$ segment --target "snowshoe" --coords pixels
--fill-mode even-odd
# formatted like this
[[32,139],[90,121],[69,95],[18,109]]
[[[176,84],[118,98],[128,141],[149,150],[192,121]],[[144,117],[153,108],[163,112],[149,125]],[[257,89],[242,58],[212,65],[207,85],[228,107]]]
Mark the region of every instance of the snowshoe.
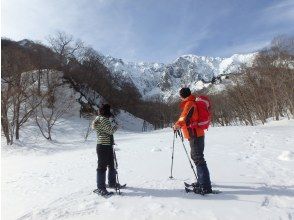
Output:
[[113,192],[109,192],[105,189],[95,189],[93,192],[105,198],[107,198],[113,195],[114,193]]
[[200,186],[201,185],[197,182],[190,184],[186,182],[184,182],[185,187],[190,188],[199,188]]
[[201,187],[190,189],[192,188],[186,187],[185,186],[185,190],[187,193],[194,192],[196,194],[204,195],[207,194],[218,194],[222,192],[218,190],[207,189],[205,189],[199,188]]
[[126,185],[128,184],[124,184],[122,185],[118,183],[114,185],[109,185],[105,186],[108,188],[117,189],[122,189],[126,188]]

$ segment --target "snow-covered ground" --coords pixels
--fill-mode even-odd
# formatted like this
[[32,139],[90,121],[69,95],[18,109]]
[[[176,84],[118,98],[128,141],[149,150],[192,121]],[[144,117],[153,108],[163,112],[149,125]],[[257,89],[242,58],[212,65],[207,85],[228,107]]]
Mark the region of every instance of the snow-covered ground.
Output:
[[[119,131],[115,136],[118,161],[120,183],[128,183],[128,188],[123,191],[123,196],[116,195],[108,199],[102,198],[91,192],[96,186],[96,168],[95,133],[91,134],[88,141],[84,141],[84,135],[88,125],[86,121],[78,119],[72,120],[67,119],[59,126],[53,136],[56,141],[49,142],[41,138],[34,127],[28,127],[22,135],[23,140],[12,147],[6,147],[2,137],[1,181],[2,219],[8,220],[13,219],[80,219],[186,219],[289,219],[294,219],[294,121],[271,122],[265,126],[247,127],[218,127],[210,128],[206,136],[206,147],[205,152],[214,188],[221,190],[221,194],[203,196],[185,193],[183,186],[183,181],[194,182],[193,175],[179,138],[176,140],[174,166],[174,180],[170,179],[171,152],[173,133],[170,128],[146,133]],[[189,143],[185,142],[187,149]]]

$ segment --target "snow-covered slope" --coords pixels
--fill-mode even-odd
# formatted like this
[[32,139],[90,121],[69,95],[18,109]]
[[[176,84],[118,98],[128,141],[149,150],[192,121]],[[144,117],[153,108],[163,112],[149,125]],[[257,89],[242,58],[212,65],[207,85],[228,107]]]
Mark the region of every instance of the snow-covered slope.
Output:
[[[115,117],[118,124],[120,128],[121,129],[125,131],[131,131],[135,132],[142,131],[144,120],[137,117],[125,111],[121,110],[120,110],[119,114]],[[154,129],[152,125],[146,121],[147,131],[150,131]]]
[[171,97],[176,96],[180,87],[184,86],[188,86],[193,90],[198,90],[203,88],[207,85],[201,81],[210,82],[214,77],[225,74],[229,74],[237,70],[242,63],[248,66],[252,65],[253,60],[257,53],[253,53],[251,54],[242,55],[236,54],[228,58],[218,58],[190,55],[183,55],[170,64],[157,63],[131,62],[125,62],[121,59],[117,59],[110,56],[102,57],[103,62],[109,69],[114,76],[118,78],[123,87],[123,82],[127,82],[133,84],[139,91],[144,99],[159,97],[165,100]]
[[[185,193],[183,186],[183,181],[194,182],[193,174],[179,139],[176,139],[175,150],[173,180],[168,179],[170,175],[171,153],[173,134],[171,129],[160,130],[147,133],[129,133],[121,130],[115,135],[120,181],[128,184],[128,188],[123,191],[123,196],[114,196],[108,199],[102,198],[91,192],[96,186],[96,174],[97,158],[95,150],[95,136],[93,132],[87,142],[83,140],[84,133],[88,123],[81,119],[70,120],[66,118],[63,123],[58,126],[58,130],[55,134],[57,141],[49,142],[43,139],[34,131],[33,127],[27,129],[22,142],[19,147],[8,147],[2,144],[2,161],[1,194],[2,200],[1,217],[6,220],[19,219],[23,220],[32,219],[77,219],[81,220],[102,219],[183,219],[187,220],[198,219],[293,219],[294,199],[294,176],[293,172],[294,160],[293,152],[294,140],[294,121],[288,121],[272,122],[264,126],[246,127],[211,127],[207,133],[205,153],[214,188],[221,190],[221,194],[203,196]],[[184,143],[189,150],[188,143]]]

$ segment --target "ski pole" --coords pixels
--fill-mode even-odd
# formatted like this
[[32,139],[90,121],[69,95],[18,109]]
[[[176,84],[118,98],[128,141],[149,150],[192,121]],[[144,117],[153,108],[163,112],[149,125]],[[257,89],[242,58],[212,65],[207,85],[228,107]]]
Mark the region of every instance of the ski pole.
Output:
[[172,170],[173,172],[173,166],[174,152],[175,139],[177,134],[175,130],[174,131],[173,143],[172,154],[171,169],[171,176],[168,178],[173,179]]
[[192,169],[196,179],[197,182],[198,178],[192,163],[190,159],[189,155],[187,151],[184,143],[184,139],[181,131],[177,130],[179,136],[180,136],[182,143],[184,149],[188,159],[190,163],[190,165]]
[[115,166],[116,178],[116,184],[115,189],[117,193],[117,190],[119,195],[121,194],[120,189],[119,185],[120,187],[118,173],[117,168],[118,170],[118,165],[116,155],[114,147],[113,149],[114,162]]

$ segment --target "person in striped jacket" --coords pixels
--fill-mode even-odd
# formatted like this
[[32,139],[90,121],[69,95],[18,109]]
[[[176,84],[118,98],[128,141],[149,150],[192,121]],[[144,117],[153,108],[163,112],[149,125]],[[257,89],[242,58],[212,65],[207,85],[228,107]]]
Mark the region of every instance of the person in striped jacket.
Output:
[[105,183],[106,177],[106,171],[108,166],[108,184],[110,188],[116,188],[118,183],[116,181],[116,170],[114,164],[114,156],[113,149],[114,141],[113,134],[117,131],[118,125],[112,126],[109,118],[113,116],[110,110],[110,105],[104,103],[100,109],[99,107],[99,115],[95,119],[92,124],[92,128],[96,130],[97,134],[97,142],[96,151],[98,159],[97,176],[97,185],[98,193],[102,195],[107,195],[108,193]]

